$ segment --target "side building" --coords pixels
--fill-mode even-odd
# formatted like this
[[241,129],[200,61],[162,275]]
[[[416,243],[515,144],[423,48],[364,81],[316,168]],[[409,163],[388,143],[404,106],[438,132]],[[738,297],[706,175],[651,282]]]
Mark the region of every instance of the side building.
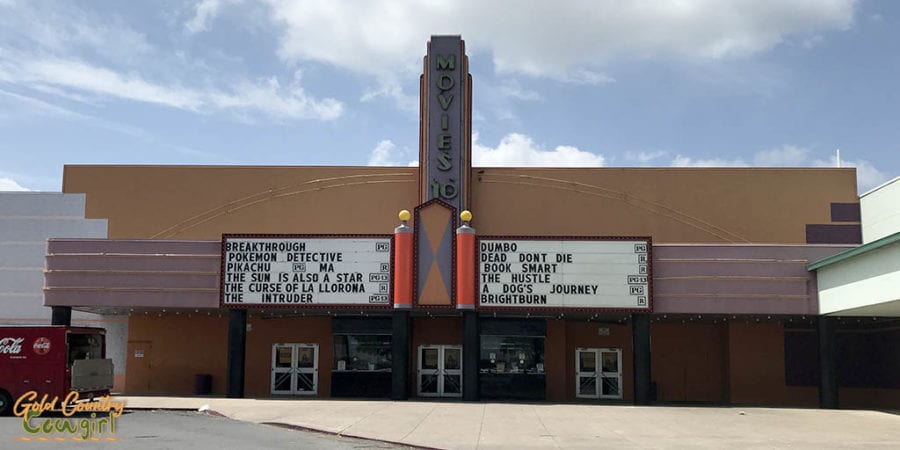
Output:
[[[46,325],[52,322],[52,309],[43,305],[44,270],[48,239],[55,238],[103,239],[107,237],[107,221],[103,219],[85,219],[85,195],[48,192],[0,192],[0,325]],[[114,360],[116,379],[115,390],[124,390],[125,358],[124,343],[127,337],[127,316],[103,315],[76,311],[70,314],[72,325],[103,327],[107,330],[108,342],[107,355]]]

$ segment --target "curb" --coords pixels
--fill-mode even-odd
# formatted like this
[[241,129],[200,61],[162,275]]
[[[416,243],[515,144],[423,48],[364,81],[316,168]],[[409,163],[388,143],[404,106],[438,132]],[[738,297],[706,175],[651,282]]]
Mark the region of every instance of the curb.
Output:
[[431,447],[418,445],[395,441],[374,438],[351,434],[327,431],[303,426],[276,422],[262,422],[259,424],[300,431],[311,432],[321,434],[362,440],[374,442],[379,442],[394,445],[417,449],[430,450],[441,450],[439,447]]

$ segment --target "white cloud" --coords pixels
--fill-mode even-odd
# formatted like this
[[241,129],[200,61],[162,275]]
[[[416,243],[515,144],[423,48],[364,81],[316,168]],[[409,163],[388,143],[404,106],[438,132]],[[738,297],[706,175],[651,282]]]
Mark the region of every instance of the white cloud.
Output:
[[508,79],[501,82],[499,89],[499,93],[504,96],[520,100],[532,101],[541,100],[542,96],[537,92],[526,88],[522,86],[521,82],[515,79]]
[[409,112],[418,112],[419,106],[419,100],[418,95],[411,95],[403,91],[400,82],[392,77],[387,76],[378,81],[378,86],[367,90],[360,99],[361,102],[370,102],[380,98],[386,98],[393,99],[398,107],[403,110]]
[[730,160],[722,158],[696,159],[679,154],[672,160],[671,165],[673,167],[745,167],[749,166],[746,162],[739,158]]
[[[853,24],[856,0],[797,0],[793,1],[733,0],[684,0],[676,2],[649,0],[624,2],[611,0],[587,2],[576,0],[563,0],[552,2],[530,2],[527,7],[516,1],[442,0],[423,2],[388,0],[361,2],[299,2],[292,0],[268,0],[274,21],[283,27],[279,53],[287,61],[315,60],[377,76],[387,73],[416,73],[421,69],[417,57],[424,52],[424,43],[430,34],[461,34],[472,52],[491,52],[498,73],[516,73],[589,83],[604,83],[612,80],[597,70],[610,58],[618,56],[681,58],[708,60],[743,56],[768,50],[789,39],[809,37],[836,30],[846,30]],[[565,33],[536,32],[542,30],[565,30]]]
[[[723,158],[697,159],[679,154],[671,162],[671,167],[812,167],[837,167],[835,155],[824,158],[813,158],[811,150],[793,145],[784,145],[780,147],[759,151],[754,154],[751,164],[740,158],[731,159]],[[864,192],[887,181],[889,177],[883,172],[874,167],[870,162],[861,159],[853,160],[842,159],[840,166],[847,168],[856,168],[858,191]]]
[[184,26],[186,32],[190,34],[194,34],[208,30],[211,26],[211,22],[218,14],[221,7],[221,0],[203,0],[196,5],[195,14]]
[[615,79],[603,73],[581,68],[571,70],[559,79],[559,80],[575,84],[601,85],[615,82]]
[[0,191],[30,191],[26,188],[17,183],[16,181],[10,178],[4,177],[0,177]]
[[0,80],[40,89],[48,85],[112,98],[160,105],[195,112],[231,111],[237,114],[260,114],[277,119],[308,119],[331,120],[343,114],[343,104],[337,100],[328,98],[319,100],[308,96],[300,84],[299,71],[291,83],[284,86],[274,77],[254,81],[242,80],[225,90],[209,87],[197,87],[169,86],[148,81],[139,73],[122,73],[103,67],[99,67],[82,61],[58,58],[5,60],[0,57]]
[[381,140],[371,152],[368,163],[369,166],[390,166],[397,165],[394,158],[396,149],[396,145],[390,140]]
[[552,150],[545,150],[536,145],[529,136],[517,133],[511,133],[502,138],[498,146],[493,148],[478,143],[478,134],[473,135],[472,154],[473,166],[484,167],[499,167],[508,166],[523,167],[527,166],[540,167],[602,167],[605,162],[604,156],[589,152],[570,146],[558,146]]
[[626,160],[637,162],[640,165],[647,165],[652,161],[660,158],[666,155],[668,152],[660,150],[660,151],[651,152],[643,151],[638,152],[628,151],[624,154]]
[[754,166],[771,167],[797,166],[801,166],[809,163],[809,157],[810,153],[809,149],[804,148],[791,145],[783,145],[782,147],[764,150],[755,153],[753,158]]
[[[511,133],[502,138],[499,144],[495,147],[489,147],[479,143],[478,134],[473,134],[472,152],[473,166],[482,167],[602,167],[605,162],[604,156],[589,152],[570,146],[558,146],[552,150],[546,150],[539,147],[529,136],[517,133]],[[417,166],[418,162],[413,152],[407,149],[400,149],[391,140],[381,140],[370,153],[368,165],[373,166]]]
[[408,149],[404,149],[399,148],[390,140],[382,140],[376,146],[370,154],[368,164],[370,166],[418,166],[417,160],[410,161],[410,158],[414,158],[414,152]]
[[[301,86],[299,74],[287,80],[269,76],[250,78],[217,65],[211,66],[200,57],[180,51],[173,52],[154,47],[143,33],[134,31],[122,17],[79,8],[67,1],[50,5],[39,2],[21,2],[0,16],[0,81],[15,86],[17,92],[37,91],[97,107],[110,100],[123,100],[164,106],[203,114],[226,113],[251,123],[258,116],[278,120],[310,119],[331,120],[343,115],[344,104],[335,99],[313,97]],[[234,5],[242,0],[203,0],[196,4],[193,18],[185,26],[186,31],[197,32],[205,30],[226,5]],[[229,67],[238,64],[219,53],[212,52],[213,58]]]

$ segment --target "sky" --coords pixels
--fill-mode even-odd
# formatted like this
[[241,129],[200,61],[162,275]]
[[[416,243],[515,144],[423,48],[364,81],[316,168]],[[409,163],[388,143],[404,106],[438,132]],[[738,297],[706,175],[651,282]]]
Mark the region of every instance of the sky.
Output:
[[415,165],[418,153],[418,84],[429,35],[460,34],[465,41],[473,80],[473,160],[475,166],[686,167],[835,167],[838,148],[842,167],[856,167],[860,194],[900,174],[900,2],[837,0],[573,0],[533,1],[427,0],[307,1],[303,0],[91,1],[0,0],[0,190],[60,191],[64,164],[328,165]]

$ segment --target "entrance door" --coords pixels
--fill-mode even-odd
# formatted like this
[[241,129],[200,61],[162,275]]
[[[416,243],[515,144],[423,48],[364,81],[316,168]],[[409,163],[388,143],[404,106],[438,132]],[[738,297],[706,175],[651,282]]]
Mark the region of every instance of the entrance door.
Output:
[[419,346],[418,387],[418,396],[444,397],[462,397],[462,346],[439,345]]
[[597,398],[622,399],[622,388],[621,349],[609,349],[577,348],[576,353],[576,398]]
[[306,344],[278,343],[273,345],[272,370],[272,379],[271,390],[272,394],[303,395],[317,395],[317,380],[318,344]]

